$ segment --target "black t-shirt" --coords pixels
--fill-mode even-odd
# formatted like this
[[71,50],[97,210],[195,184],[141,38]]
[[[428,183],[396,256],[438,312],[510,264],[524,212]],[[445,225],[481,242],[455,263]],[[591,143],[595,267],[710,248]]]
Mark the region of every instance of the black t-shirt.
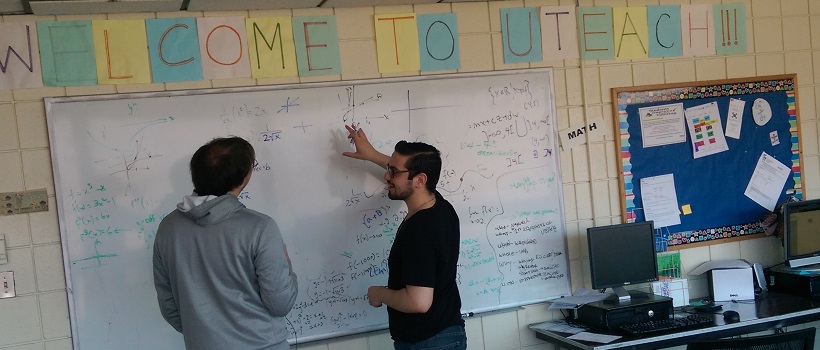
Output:
[[388,311],[391,337],[395,340],[405,342],[417,342],[430,338],[451,325],[465,325],[460,313],[461,301],[456,282],[457,267],[460,239],[459,219],[452,205],[436,192],[436,203],[430,208],[419,211],[403,222],[398,231],[389,256],[389,268],[388,289],[399,290],[409,285],[434,288],[433,303],[427,313],[404,313],[388,307]]

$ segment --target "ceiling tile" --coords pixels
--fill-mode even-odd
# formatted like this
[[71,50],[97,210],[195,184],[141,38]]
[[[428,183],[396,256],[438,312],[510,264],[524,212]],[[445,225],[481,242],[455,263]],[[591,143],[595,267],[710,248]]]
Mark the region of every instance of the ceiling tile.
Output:
[[0,0],[0,14],[21,14],[25,12],[25,10],[23,5],[22,0]]

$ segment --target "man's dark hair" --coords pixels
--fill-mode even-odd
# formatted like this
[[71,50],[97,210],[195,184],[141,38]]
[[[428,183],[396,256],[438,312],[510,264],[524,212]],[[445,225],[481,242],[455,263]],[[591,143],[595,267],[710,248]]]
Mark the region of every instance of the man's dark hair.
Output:
[[220,196],[225,194],[241,185],[251,170],[255,161],[255,152],[250,142],[238,137],[228,137],[226,138],[216,138],[199,148],[194,154],[190,162],[190,170],[195,193],[201,196],[213,195]]
[[429,192],[434,192],[439,179],[442,165],[440,151],[433,146],[422,142],[413,142],[399,141],[395,146],[395,152],[402,155],[409,157],[404,166],[411,171],[408,178],[411,179],[418,173],[423,173],[427,175],[427,182],[426,187]]

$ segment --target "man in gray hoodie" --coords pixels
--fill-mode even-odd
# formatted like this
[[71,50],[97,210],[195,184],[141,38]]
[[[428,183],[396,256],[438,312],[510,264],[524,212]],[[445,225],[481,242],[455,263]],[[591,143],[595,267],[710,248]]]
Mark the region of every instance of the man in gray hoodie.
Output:
[[276,222],[269,216],[247,208],[237,198],[251,178],[255,164],[255,153],[251,144],[238,137],[214,139],[198,149],[190,160],[190,170],[195,193],[184,197],[175,210],[162,220],[155,239],[153,261],[154,279],[160,310],[166,321],[183,335],[187,349],[235,349],[284,350],[289,348],[285,317],[293,307],[297,294],[297,278],[292,269],[286,248]]

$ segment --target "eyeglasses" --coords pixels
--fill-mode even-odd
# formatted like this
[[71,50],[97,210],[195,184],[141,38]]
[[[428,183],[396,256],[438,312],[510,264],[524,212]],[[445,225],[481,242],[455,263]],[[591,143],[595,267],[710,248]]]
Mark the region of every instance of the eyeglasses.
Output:
[[411,170],[399,170],[396,168],[388,164],[387,167],[387,171],[390,175],[391,178],[395,177],[397,174],[406,173],[414,172]]

